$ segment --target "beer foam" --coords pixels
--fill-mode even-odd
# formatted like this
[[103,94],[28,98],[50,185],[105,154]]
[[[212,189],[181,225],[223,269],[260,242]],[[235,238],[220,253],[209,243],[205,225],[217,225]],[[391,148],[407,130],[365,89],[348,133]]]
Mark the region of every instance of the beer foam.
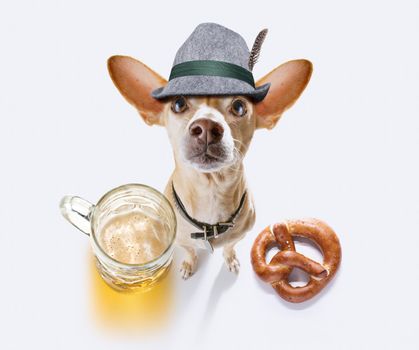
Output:
[[127,213],[114,216],[104,224],[98,236],[98,242],[107,255],[122,263],[133,264],[143,264],[155,259],[161,255],[169,244],[167,240],[167,228],[162,222],[155,218],[146,215],[140,211],[132,211]]

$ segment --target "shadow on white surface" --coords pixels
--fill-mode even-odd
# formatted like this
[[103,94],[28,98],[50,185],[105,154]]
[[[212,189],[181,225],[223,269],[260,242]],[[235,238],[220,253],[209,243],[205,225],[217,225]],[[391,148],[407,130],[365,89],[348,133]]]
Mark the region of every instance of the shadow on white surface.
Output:
[[223,263],[217,276],[211,289],[209,297],[203,317],[201,323],[201,329],[205,329],[202,327],[206,327],[210,324],[219,302],[223,294],[230,288],[231,288],[237,279],[238,275],[229,271],[224,263]]
[[210,256],[207,252],[198,250],[198,267],[196,273],[187,280],[183,280],[180,275],[180,267],[184,257],[183,249],[177,246],[175,252],[175,258],[173,262],[173,268],[176,275],[176,279],[178,282],[179,290],[177,302],[177,308],[179,313],[183,312],[183,310],[188,310],[187,306],[192,300],[197,288],[203,283],[203,278],[204,278]]

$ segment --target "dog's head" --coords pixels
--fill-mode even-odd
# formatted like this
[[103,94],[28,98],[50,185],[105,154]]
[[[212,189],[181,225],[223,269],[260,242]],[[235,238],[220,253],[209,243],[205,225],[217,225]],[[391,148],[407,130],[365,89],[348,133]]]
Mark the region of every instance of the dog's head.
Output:
[[255,130],[259,128],[271,129],[275,126],[284,111],[288,109],[298,98],[306,86],[311,76],[312,66],[308,60],[296,60],[287,62],[279,66],[257,82],[256,87],[269,82],[271,86],[267,95],[262,101],[256,103],[244,96],[178,96],[169,98],[165,100],[157,100],[150,95],[153,90],[166,84],[166,80],[142,63],[130,57],[122,56],[113,56],[108,61],[108,67],[112,80],[126,100],[134,106],[148,125],[160,125],[166,127],[174,152],[176,161],[202,172],[214,172],[224,168],[233,166],[241,161],[247,150]]

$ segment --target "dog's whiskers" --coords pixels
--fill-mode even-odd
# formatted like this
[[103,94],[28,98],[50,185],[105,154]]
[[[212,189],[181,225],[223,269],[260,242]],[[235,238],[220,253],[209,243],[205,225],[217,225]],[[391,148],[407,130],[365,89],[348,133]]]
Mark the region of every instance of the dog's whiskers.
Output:
[[234,151],[238,152],[240,156],[240,159],[241,161],[244,157],[243,151],[241,151],[239,147],[242,146],[244,150],[245,148],[246,150],[246,145],[241,141],[237,139],[233,138],[234,143],[235,143],[233,152]]
[[240,150],[236,147],[234,147],[233,150],[233,161],[229,168],[230,169],[234,171],[239,170],[241,165],[241,161],[244,157],[244,156]]

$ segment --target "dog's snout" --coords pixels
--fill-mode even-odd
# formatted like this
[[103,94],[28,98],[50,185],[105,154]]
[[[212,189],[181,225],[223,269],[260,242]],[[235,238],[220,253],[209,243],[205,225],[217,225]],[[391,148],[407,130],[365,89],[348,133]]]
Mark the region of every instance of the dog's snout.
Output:
[[224,129],[222,125],[216,122],[206,118],[202,118],[195,121],[190,125],[189,132],[191,136],[207,143],[207,144],[211,144],[218,143],[223,138]]

